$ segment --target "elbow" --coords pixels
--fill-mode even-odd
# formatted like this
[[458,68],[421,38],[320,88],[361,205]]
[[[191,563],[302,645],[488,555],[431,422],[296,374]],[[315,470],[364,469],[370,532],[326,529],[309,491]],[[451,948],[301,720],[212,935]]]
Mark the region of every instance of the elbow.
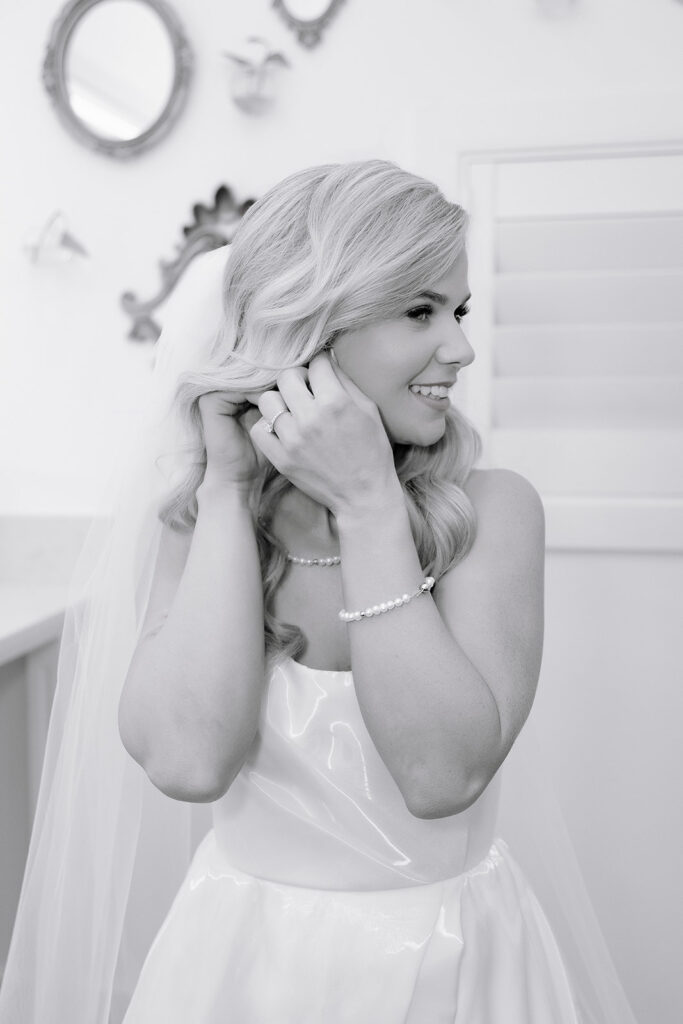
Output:
[[[231,737],[220,727],[187,728],[183,725],[178,729],[142,713],[122,698],[119,704],[118,729],[122,745],[130,756],[143,770],[154,787],[170,798],[181,802],[200,803],[212,803],[220,799],[227,793],[245,761],[256,733],[256,723],[250,731]],[[154,728],[148,728],[151,720]]]
[[493,776],[487,775],[472,775],[466,780],[451,781],[448,785],[438,786],[425,783],[411,787],[410,793],[404,793],[404,801],[409,812],[415,817],[426,820],[453,816],[468,810],[480,797],[487,787]]
[[170,798],[178,801],[194,803],[212,803],[223,797],[230,787],[240,767],[221,776],[214,772],[198,772],[195,767],[187,764],[173,768],[169,757],[151,757],[148,751],[139,749],[125,730],[119,727],[119,733],[124,747],[129,755],[143,770],[154,787]]
[[212,778],[201,778],[193,776],[189,773],[172,775],[167,772],[159,772],[147,767],[143,766],[149,779],[156,788],[165,795],[174,800],[192,803],[212,803],[222,798],[230,787],[233,779],[219,781]]
[[142,765],[149,779],[155,787],[171,799],[193,803],[212,803],[222,798],[230,788],[241,767],[241,763],[227,767],[221,772],[207,769],[198,770],[196,765],[187,763],[171,766],[169,759],[159,759]]

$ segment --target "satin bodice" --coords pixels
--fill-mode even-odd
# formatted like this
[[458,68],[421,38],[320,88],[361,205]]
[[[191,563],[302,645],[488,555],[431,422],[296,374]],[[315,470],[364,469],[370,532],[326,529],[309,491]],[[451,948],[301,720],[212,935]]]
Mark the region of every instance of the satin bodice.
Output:
[[445,818],[421,819],[409,813],[398,787],[379,754],[367,730],[356,698],[351,671],[316,670],[289,659],[272,670],[264,692],[257,735],[240,771],[227,793],[212,805],[214,828],[219,846],[232,864],[249,874],[274,881],[323,889],[387,889],[439,881],[465,872],[485,858],[494,837],[500,786],[500,770],[481,796],[465,811]]

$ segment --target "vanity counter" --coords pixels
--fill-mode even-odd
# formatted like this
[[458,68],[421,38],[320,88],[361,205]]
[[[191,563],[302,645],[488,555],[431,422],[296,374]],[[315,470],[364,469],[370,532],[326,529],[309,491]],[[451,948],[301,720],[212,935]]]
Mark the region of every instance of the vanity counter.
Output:
[[0,666],[25,655],[51,641],[58,640],[63,625],[68,589],[66,584],[13,583],[0,584]]

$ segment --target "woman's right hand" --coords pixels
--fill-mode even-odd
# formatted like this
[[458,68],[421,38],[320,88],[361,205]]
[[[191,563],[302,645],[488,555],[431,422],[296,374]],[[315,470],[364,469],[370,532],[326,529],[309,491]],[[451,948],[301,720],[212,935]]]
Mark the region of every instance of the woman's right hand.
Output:
[[261,416],[257,406],[259,394],[246,394],[223,391],[213,391],[200,396],[198,403],[202,423],[207,459],[207,465],[204,480],[248,492],[257,476],[258,468],[256,453],[248,431]]

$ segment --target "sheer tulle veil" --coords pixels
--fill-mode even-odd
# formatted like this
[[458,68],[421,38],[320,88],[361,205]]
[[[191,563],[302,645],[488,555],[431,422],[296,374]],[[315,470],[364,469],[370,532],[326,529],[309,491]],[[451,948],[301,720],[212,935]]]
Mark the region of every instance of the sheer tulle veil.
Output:
[[[176,802],[159,793],[124,749],[118,731],[118,701],[146,608],[162,528],[156,510],[182,466],[182,433],[173,411],[173,389],[180,373],[199,366],[214,340],[222,318],[222,282],[228,247],[197,258],[168,302],[145,405],[144,425],[114,472],[74,572],[61,643],[57,681],[37,805],[19,905],[0,995],[0,1024],[119,1024],[145,957],[183,879],[199,841],[211,826],[211,805]],[[576,996],[583,1024],[636,1024],[591,905],[552,784],[532,713],[504,766],[498,832],[530,880],[556,935]]]

